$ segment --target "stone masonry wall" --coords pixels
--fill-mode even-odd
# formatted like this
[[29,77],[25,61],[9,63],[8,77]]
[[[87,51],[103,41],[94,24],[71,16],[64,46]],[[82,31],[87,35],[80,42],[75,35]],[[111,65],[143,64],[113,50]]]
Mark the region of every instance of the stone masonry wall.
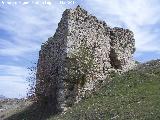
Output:
[[47,102],[46,104],[50,107],[50,111],[53,112],[60,111],[64,108],[63,105],[65,97],[64,92],[64,84],[63,80],[65,73],[64,69],[65,59],[67,57],[66,48],[67,50],[67,45],[68,25],[68,10],[67,10],[63,13],[61,21],[59,22],[58,27],[54,36],[49,38],[48,41],[41,46],[41,49],[39,53],[39,57],[37,66],[37,70],[36,81],[37,81],[36,86],[36,94],[40,102]]
[[[124,72],[130,70],[135,66],[135,62],[132,57],[135,50],[135,42],[133,32],[127,29],[120,28],[114,27],[116,28],[111,28],[103,21],[98,20],[96,17],[89,14],[79,6],[74,9],[68,9],[63,13],[62,18],[55,33],[53,37],[49,38],[48,41],[41,46],[41,50],[39,54],[39,58],[37,66],[37,78],[36,93],[39,99],[43,101],[47,101],[48,105],[52,111],[63,111],[67,109],[67,108],[73,104],[68,101],[74,102],[78,102],[85,95],[86,91],[90,91],[94,90],[99,83],[105,81],[111,70]],[[81,87],[68,84],[65,80],[66,80],[68,76],[66,68],[67,64],[66,58],[69,58],[74,51],[78,50],[82,42],[86,41],[86,46],[90,48],[90,49],[94,51],[94,59],[97,65],[94,75],[94,80],[89,78],[83,87]]]

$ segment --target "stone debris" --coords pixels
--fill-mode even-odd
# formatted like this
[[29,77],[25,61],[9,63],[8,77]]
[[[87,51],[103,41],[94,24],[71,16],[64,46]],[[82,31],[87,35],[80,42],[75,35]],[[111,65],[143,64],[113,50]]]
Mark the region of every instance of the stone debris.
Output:
[[[101,83],[107,80],[107,77],[111,71],[119,72],[118,73],[127,71],[135,67],[135,62],[132,56],[135,51],[135,41],[133,32],[128,29],[118,28],[119,27],[111,28],[103,21],[98,20],[95,16],[90,15],[87,11],[83,9],[78,5],[76,9],[66,9],[63,14],[61,20],[58,24],[58,28],[56,30],[55,34],[46,41],[41,47],[39,54],[39,58],[37,66],[37,74],[36,78],[37,82],[36,87],[36,94],[39,98],[43,100],[45,98],[52,107],[53,111],[62,111],[66,110],[75,103],[79,101],[84,97],[86,93],[90,93],[90,91],[97,89],[99,83]],[[94,80],[89,78],[83,87],[75,87],[71,84],[67,83],[65,80],[67,77],[67,71],[66,67],[67,63],[66,60],[74,51],[79,49],[80,44],[86,40],[86,44],[90,49],[94,50],[94,59],[97,65],[96,71],[94,75]]]

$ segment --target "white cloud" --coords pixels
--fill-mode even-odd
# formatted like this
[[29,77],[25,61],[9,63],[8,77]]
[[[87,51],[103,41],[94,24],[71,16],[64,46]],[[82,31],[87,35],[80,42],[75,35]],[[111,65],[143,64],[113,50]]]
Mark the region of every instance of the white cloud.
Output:
[[29,71],[26,69],[22,67],[18,66],[2,65],[0,65],[0,94],[2,94],[6,96],[7,97],[14,97],[12,98],[16,97],[18,98],[25,97],[27,93],[27,89],[29,88],[28,83],[26,78],[27,78],[28,75],[29,77]]
[[[56,5],[48,6],[33,5],[27,6],[19,6],[8,8],[3,8],[1,12],[2,13],[1,17],[0,28],[5,30],[10,33],[12,38],[8,39],[0,39],[0,51],[0,55],[22,56],[25,53],[37,51],[40,49],[40,44],[48,39],[47,38],[54,34],[57,27],[57,23],[58,23],[61,17],[62,13],[66,7],[55,4]],[[158,45],[160,41],[156,38],[159,37],[158,32],[153,33],[153,27],[150,27],[150,29],[142,29],[143,26],[148,26],[156,24],[160,24],[160,2],[157,0],[132,0],[134,1],[126,0],[87,0],[84,5],[90,13],[94,13],[101,19],[106,21],[109,25],[116,26],[121,26],[125,25],[135,33],[136,44],[137,50],[142,52],[151,51],[160,52]]]
[[[16,79],[20,80],[19,79],[19,78],[13,77],[12,76],[10,80],[10,78],[8,77],[7,77],[4,79],[4,78],[2,79],[4,80],[0,80],[0,84],[1,85],[0,90],[0,94],[2,94],[6,96],[6,97],[13,98],[19,98],[26,97],[27,92],[28,90],[27,91],[28,85],[26,83],[16,82]],[[12,79],[15,79],[15,81],[11,81],[11,80]],[[0,79],[2,78],[0,76]]]
[[6,39],[1,38],[0,41],[0,46],[4,46],[0,48],[0,55],[11,56],[23,56],[25,52],[26,53],[34,52],[39,50],[40,48],[41,43],[47,40],[47,38],[53,35],[59,21],[61,17],[61,15],[64,9],[63,7],[55,6],[43,6],[41,5],[37,6],[32,5],[28,6],[19,6],[8,8],[3,8],[1,12],[2,13],[0,16],[2,16],[0,21],[0,28],[6,31],[11,35]]
[[[109,25],[116,26],[120,26],[122,27],[124,25],[128,28],[133,31],[135,36],[136,41],[136,45],[137,51],[135,52],[160,52],[159,43],[160,45],[160,40],[158,39],[160,36],[158,32],[160,32],[160,30],[156,28],[156,25],[160,24],[160,2],[157,0],[132,0],[88,0],[87,4],[86,6],[85,4],[86,10],[89,5],[89,7],[92,11],[94,13],[101,19],[106,21]],[[156,29],[159,31],[154,31],[152,30]],[[149,28],[143,28],[147,26]]]
[[[7,31],[9,34],[9,36],[5,36],[0,38],[0,57],[3,56],[18,58],[22,58],[21,60],[28,57],[31,53],[36,52],[40,49],[41,43],[47,40],[47,38],[53,35],[57,27],[57,25],[60,20],[62,13],[65,9],[66,6],[55,5],[49,6],[41,6],[35,5],[10,7],[6,8],[1,8],[0,15],[0,29]],[[156,26],[158,23],[160,26],[160,2],[157,0],[97,0],[86,0],[82,6],[91,13],[95,14],[99,19],[104,20],[113,27],[116,26],[126,27],[133,31],[135,35],[137,51],[135,55],[139,57],[143,55],[143,52],[159,52],[160,54],[160,49],[159,45],[160,43],[159,36],[160,29],[157,29]],[[8,96],[16,96],[19,94],[24,95],[26,92],[27,83],[25,83],[28,72],[24,67],[17,65],[18,66],[10,65],[2,65],[6,61],[0,61],[0,94],[3,93]]]
[[[8,56],[6,57],[9,58],[21,58],[21,61],[25,61],[23,60],[27,58],[34,52],[37,52],[40,48],[42,42],[46,41],[48,37],[52,36],[54,33],[60,20],[63,10],[64,12],[64,8],[65,7],[56,5],[52,6],[32,5],[27,6],[23,6],[19,5],[20,6],[17,6],[2,8],[0,12],[0,30],[7,32],[8,36],[4,33],[4,36],[1,32],[0,43],[0,57]],[[29,75],[27,70],[24,66],[15,65],[14,61],[11,59],[9,63],[10,63],[10,65],[6,65],[5,61],[0,61],[0,94],[3,94],[8,97],[19,97],[26,96],[26,92],[28,87],[28,83],[26,82],[26,78]],[[32,62],[32,59],[31,60],[27,62]]]
[[4,65],[0,65],[0,75],[4,74],[7,75],[5,74],[12,76],[10,75],[14,76],[18,77],[16,76],[21,77],[26,77],[29,73],[29,72],[26,68],[18,66]]

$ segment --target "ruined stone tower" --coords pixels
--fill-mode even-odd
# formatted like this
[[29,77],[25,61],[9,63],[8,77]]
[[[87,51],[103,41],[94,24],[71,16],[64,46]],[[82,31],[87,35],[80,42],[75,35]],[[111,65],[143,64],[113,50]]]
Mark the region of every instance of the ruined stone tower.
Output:
[[[123,72],[127,71],[131,69],[136,65],[132,57],[135,50],[135,42],[133,32],[127,29],[119,28],[118,27],[112,28],[110,27],[103,21],[98,20],[96,17],[89,14],[79,6],[74,9],[69,9],[65,10],[62,16],[61,20],[58,25],[58,27],[54,35],[47,40],[41,47],[39,54],[39,58],[37,68],[37,75],[36,94],[40,100],[45,100],[51,106],[53,111],[63,111],[73,103],[78,101],[85,95],[86,91],[91,91],[95,89],[98,84],[102,82],[107,80],[106,78],[111,71],[119,71]],[[83,87],[75,87],[66,82],[66,80],[68,77],[67,70],[66,66],[68,65],[67,60],[74,51],[78,50],[82,42],[86,41],[85,42],[86,46],[90,49],[94,51],[94,60],[97,66],[94,75],[94,80],[89,78]]]

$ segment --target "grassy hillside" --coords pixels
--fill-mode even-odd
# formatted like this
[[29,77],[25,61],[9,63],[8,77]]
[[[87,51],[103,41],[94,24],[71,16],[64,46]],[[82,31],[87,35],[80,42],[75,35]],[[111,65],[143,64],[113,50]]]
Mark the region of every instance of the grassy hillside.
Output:
[[152,61],[145,64],[139,65],[139,66],[136,70],[130,71],[120,76],[115,76],[111,82],[110,82],[99,91],[88,98],[75,105],[63,115],[59,115],[55,117],[54,116],[47,120],[113,120],[127,120],[125,119],[134,120],[160,120],[160,63],[157,59],[157,61]]
[[134,120],[160,120],[160,63],[157,59],[157,61],[153,61],[143,64],[139,65],[137,69],[135,70],[130,71],[122,75],[115,75],[113,79],[104,86],[98,91],[87,98],[86,98],[79,103],[74,105],[70,110],[66,111],[66,113],[61,115],[51,116],[52,117],[47,116],[43,117],[44,116],[41,116],[46,114],[47,113],[39,109],[38,111],[33,109],[33,107],[29,108],[14,115],[5,120],[40,120],[40,119],[44,120],[48,118],[48,120],[127,120],[125,119]]

